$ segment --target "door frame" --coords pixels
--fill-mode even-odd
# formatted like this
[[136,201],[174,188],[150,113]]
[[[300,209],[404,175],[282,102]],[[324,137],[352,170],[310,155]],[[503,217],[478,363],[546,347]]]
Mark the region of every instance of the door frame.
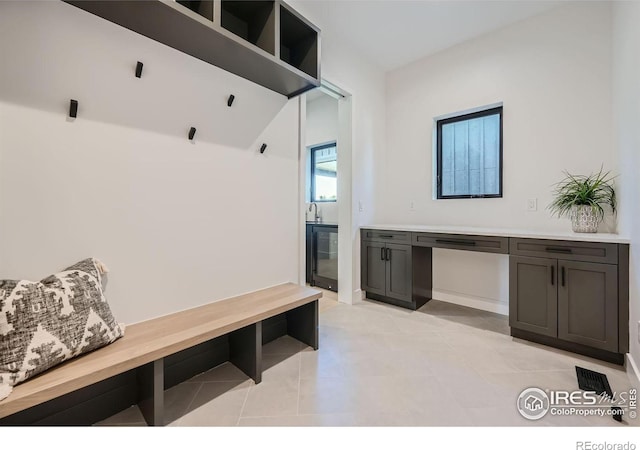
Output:
[[[339,175],[337,184],[338,200],[338,301],[343,303],[352,304],[355,296],[354,291],[360,292],[355,280],[359,269],[355,267],[358,258],[354,258],[354,253],[357,249],[358,229],[354,228],[353,209],[352,182],[353,173],[352,166],[353,143],[352,122],[352,95],[347,91],[327,80],[322,78],[319,89],[338,100],[338,110],[337,165]],[[299,133],[298,154],[299,228],[298,283],[304,285],[306,280],[306,219],[306,149],[306,94],[298,95],[299,114],[298,129]]]

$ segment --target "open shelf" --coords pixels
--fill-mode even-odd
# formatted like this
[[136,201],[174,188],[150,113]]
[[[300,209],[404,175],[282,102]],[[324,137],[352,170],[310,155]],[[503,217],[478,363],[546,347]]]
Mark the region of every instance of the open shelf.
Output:
[[263,1],[222,0],[221,5],[221,26],[227,30],[273,55],[275,55],[275,10],[273,1]]
[[[256,83],[290,98],[301,94],[320,85],[319,74],[319,30],[280,0],[259,1],[217,0],[185,1],[151,0],[65,0],[65,2],[168,46]],[[282,14],[279,28],[277,24],[278,13]],[[281,43],[279,56],[277,46],[278,36]]]
[[292,11],[283,5],[280,5],[280,56],[281,60],[294,67],[315,78],[318,78],[318,33],[316,29]]
[[214,19],[214,4],[213,0],[176,0],[176,3],[186,7],[191,10],[203,17],[211,21],[215,20]]

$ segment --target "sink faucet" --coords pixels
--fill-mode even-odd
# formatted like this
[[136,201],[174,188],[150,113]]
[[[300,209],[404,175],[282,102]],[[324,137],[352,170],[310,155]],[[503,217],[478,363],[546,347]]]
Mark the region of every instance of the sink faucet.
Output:
[[309,211],[310,213],[315,206],[314,221],[314,222],[318,222],[320,218],[318,214],[318,212],[317,203],[313,202],[311,202],[309,207]]

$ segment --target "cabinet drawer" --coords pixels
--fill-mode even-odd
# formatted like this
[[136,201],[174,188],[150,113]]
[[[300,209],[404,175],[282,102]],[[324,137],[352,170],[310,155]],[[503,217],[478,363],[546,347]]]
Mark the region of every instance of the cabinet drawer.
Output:
[[614,243],[606,243],[575,241],[544,240],[520,238],[510,238],[510,254],[516,255],[537,257],[556,258],[566,260],[615,264],[618,262],[618,245]]
[[412,244],[416,246],[466,250],[507,254],[509,249],[508,238],[502,237],[452,234],[426,233],[417,233],[412,233]]
[[363,229],[361,232],[361,238],[371,241],[386,242],[392,242],[405,243],[409,244],[411,241],[411,232],[399,231],[373,230]]

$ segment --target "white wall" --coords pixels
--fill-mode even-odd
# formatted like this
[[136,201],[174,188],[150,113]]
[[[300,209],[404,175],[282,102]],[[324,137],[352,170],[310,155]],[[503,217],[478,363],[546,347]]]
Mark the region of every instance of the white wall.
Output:
[[338,101],[327,94],[322,94],[319,97],[307,102],[307,107],[306,138],[307,146],[319,145],[337,140],[338,132]]
[[[616,2],[613,7],[613,107],[615,147],[618,155],[620,179],[619,187],[620,232],[631,237],[630,254],[630,354],[637,368],[640,363],[640,344],[638,339],[640,315],[640,180],[637,175],[640,164],[640,130],[637,125],[640,114],[640,50],[640,2]],[[636,377],[640,376],[636,371]]]
[[[298,103],[266,89],[61,2],[0,2],[0,191],[0,277],[38,279],[90,255],[99,258],[111,269],[106,294],[119,321],[131,323],[234,295],[297,279],[298,234]],[[69,98],[80,100],[78,119],[70,120],[67,116]],[[137,59],[145,63],[141,80],[133,76]],[[189,126],[198,128],[194,142],[187,141]],[[237,97],[232,108],[227,107],[225,98],[232,93]],[[261,142],[269,144],[265,154],[257,152]]]
[[[385,76],[383,70],[375,64],[363,58],[361,54],[351,48],[338,34],[324,33],[322,37],[322,77],[351,94],[350,98],[343,100],[339,109],[340,115],[351,115],[352,130],[350,139],[351,149],[351,157],[350,161],[339,160],[345,153],[346,142],[339,137],[340,146],[342,152],[338,154],[340,171],[338,196],[342,199],[350,198],[350,203],[341,200],[339,208],[340,232],[339,261],[345,261],[352,266],[346,271],[343,264],[339,263],[339,300],[348,303],[361,299],[360,281],[359,227],[373,222],[377,199],[380,194],[380,186],[375,182],[384,160],[385,144]],[[310,3],[303,0],[294,0],[289,3],[312,22],[324,30],[323,16],[313,13]],[[341,183],[346,183],[341,191]]]
[[[615,169],[612,147],[611,102],[611,16],[609,4],[581,3],[562,7],[456,46],[387,74],[387,158],[377,162],[387,169],[378,183],[384,186],[384,198],[375,215],[376,223],[398,223],[517,228],[544,230],[565,230],[570,227],[569,220],[553,218],[546,209],[552,198],[552,184],[560,179],[565,169],[575,173],[589,173],[600,168]],[[504,102],[504,198],[497,199],[432,200],[432,130],[434,117],[497,102]],[[434,258],[434,297],[464,302],[469,298],[479,300],[478,306],[506,313],[508,299],[507,256],[438,250]],[[526,212],[526,201],[530,198],[538,198],[538,212]],[[415,210],[409,210],[413,201]]]
[[[338,135],[338,101],[326,94],[322,94],[321,96],[312,100],[307,102],[306,117],[306,146],[308,147],[337,141]],[[340,199],[335,202],[317,202],[318,212],[324,223],[338,223],[338,207]],[[307,212],[307,218],[312,221],[314,212]],[[309,184],[310,180],[308,175],[307,180],[307,191],[309,188]],[[309,155],[307,160],[310,161]]]

